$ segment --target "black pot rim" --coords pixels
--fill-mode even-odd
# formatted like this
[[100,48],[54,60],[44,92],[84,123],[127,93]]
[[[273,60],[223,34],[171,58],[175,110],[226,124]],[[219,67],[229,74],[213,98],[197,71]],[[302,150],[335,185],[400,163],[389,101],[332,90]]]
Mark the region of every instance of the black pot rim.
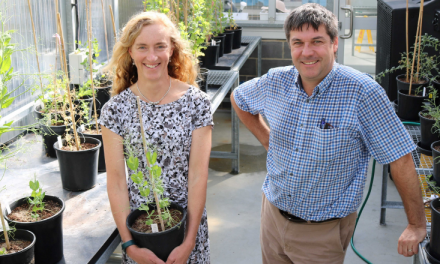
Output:
[[[407,74],[401,74],[396,76],[396,81],[407,84],[409,84],[409,83],[398,80],[400,79],[398,78]],[[423,79],[425,80],[425,83],[422,83],[421,85],[429,83],[428,79],[424,77]],[[417,84],[415,85],[419,85],[421,84]]]
[[[46,221],[50,220],[62,214],[65,209],[65,202],[60,198],[56,196],[49,195],[45,195],[45,199],[47,197],[55,198],[61,201],[62,208],[54,215],[48,218],[41,220],[33,222],[19,222],[8,218],[6,213],[4,213],[4,216],[9,222],[18,223],[25,225],[38,223],[42,223]],[[23,197],[16,200],[13,202],[16,202],[23,199],[27,199],[29,196],[25,197]]]
[[432,150],[428,150],[421,147],[421,143],[420,141],[416,143],[417,147],[417,150],[421,153],[425,155],[432,156]]
[[[173,231],[181,226],[185,220],[187,215],[187,212],[183,207],[176,203],[173,203],[183,208],[183,216],[181,221],[177,224],[171,228],[164,231],[162,231],[155,233],[145,233],[139,232],[131,228],[131,227],[128,223],[128,217],[127,215],[126,224],[127,228],[132,232],[141,235],[149,236],[153,237],[158,236],[169,233]],[[137,208],[128,215],[132,214],[137,211],[141,211]]]
[[[95,150],[100,148],[102,144],[100,140],[90,137],[81,137],[84,139],[92,139],[93,141],[97,141],[98,145],[90,149],[84,150],[73,151],[63,150],[57,147],[58,142],[55,142],[53,146],[53,148],[57,151],[63,152],[67,152],[72,153],[72,152],[79,153],[84,152],[95,151]],[[65,139],[62,140],[62,141],[64,145]]]
[[4,255],[5,257],[8,256],[8,257],[20,254],[23,254],[24,252],[29,250],[35,245],[36,241],[36,237],[34,233],[28,230],[22,229],[17,229],[17,231],[19,230],[24,232],[28,232],[28,233],[32,234],[33,238],[32,242],[25,248],[23,250],[13,253]]
[[[419,98],[423,99],[421,98],[425,99],[429,97],[429,95],[424,96],[420,96],[410,95],[406,93],[403,93],[401,92],[402,90],[398,90],[398,93],[403,96],[410,97],[415,97]],[[404,90],[406,92],[409,90]]]
[[100,89],[98,90],[105,89],[109,89],[113,86],[111,85],[103,87],[93,87],[96,89]]
[[199,74],[205,74],[209,73],[209,69],[205,68],[200,68],[199,72],[201,73]]
[[437,121],[434,119],[430,119],[423,116],[422,113],[427,113],[427,111],[425,110],[423,110],[419,112],[419,117],[429,121]]
[[434,208],[433,203],[436,201],[440,200],[440,198],[435,198],[437,199],[432,200],[430,204],[431,209],[437,213],[438,214],[440,214],[440,210],[439,212],[438,210]]
[[434,149],[433,147],[438,146],[436,145],[440,145],[440,141],[435,141],[431,144],[430,148],[431,146],[431,150],[439,154],[440,154],[440,152]]
[[428,259],[431,258],[436,260],[440,262],[440,260],[438,260],[432,256],[428,249],[430,249],[430,242],[427,242],[426,246],[425,244],[425,252],[427,255]]
[[[92,124],[88,123],[90,124],[86,124],[83,126],[88,127],[91,129],[95,129],[95,125],[94,123]],[[91,135],[96,136],[98,135],[102,136],[102,132],[101,134],[88,134],[84,132],[77,132],[80,133],[84,135]]]

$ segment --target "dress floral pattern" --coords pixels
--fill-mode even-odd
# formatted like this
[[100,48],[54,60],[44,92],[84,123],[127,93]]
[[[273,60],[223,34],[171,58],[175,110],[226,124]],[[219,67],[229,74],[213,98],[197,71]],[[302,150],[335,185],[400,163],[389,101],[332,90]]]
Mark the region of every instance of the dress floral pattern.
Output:
[[[177,100],[168,104],[158,105],[152,105],[141,100],[142,119],[148,143],[157,147],[158,151],[157,163],[162,167],[162,175],[165,189],[164,194],[169,200],[178,203],[186,209],[188,200],[188,173],[189,157],[193,130],[213,124],[210,102],[206,94],[196,88],[191,86],[185,94]],[[125,141],[130,142],[130,147],[139,159],[139,166],[146,174],[146,159],[143,149],[135,94],[129,88],[113,97],[103,106],[99,123],[122,137]],[[210,264],[210,250],[208,234],[207,215],[205,207],[198,231],[195,247],[191,254],[187,263],[196,264]],[[131,211],[137,209],[144,201],[133,181],[128,176],[127,181]],[[136,263],[124,253],[122,263],[127,264]],[[129,175],[134,173],[127,167]],[[125,145],[123,153],[127,153]]]

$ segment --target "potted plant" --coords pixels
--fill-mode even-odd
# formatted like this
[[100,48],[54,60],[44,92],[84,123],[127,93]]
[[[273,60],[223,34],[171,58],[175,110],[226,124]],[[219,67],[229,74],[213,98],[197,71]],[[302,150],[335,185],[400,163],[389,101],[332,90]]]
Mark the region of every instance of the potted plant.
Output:
[[[73,134],[66,133],[65,139],[59,138],[53,146],[57,154],[60,170],[63,188],[70,191],[81,191],[89,189],[95,185],[97,176],[98,161],[99,149],[102,143],[98,140],[93,138],[83,137],[79,138],[77,128],[76,122],[71,122],[71,126]],[[87,14],[89,41],[89,61],[92,62],[91,41],[91,25],[90,21],[91,13],[91,2],[87,1]],[[75,116],[77,113],[72,101],[72,94],[67,84],[66,86],[67,98],[68,100],[70,116]],[[92,76],[93,72],[92,63],[90,63],[90,73]],[[96,111],[94,112],[95,123],[97,123]],[[67,69],[66,60],[64,60],[64,69]],[[65,51],[63,41],[61,51]],[[93,81],[92,83],[91,81],[92,91],[94,91]],[[61,26],[59,24],[57,28],[61,30]],[[67,76],[67,70],[63,73]],[[62,30],[60,33],[62,39]],[[58,24],[61,22],[57,19]]]
[[239,49],[241,46],[242,32],[242,28],[237,25],[233,16],[232,9],[233,8],[231,8],[228,13],[229,27],[226,27],[225,30],[228,31],[232,31],[234,32],[232,44],[232,49]]
[[440,107],[437,103],[437,96],[438,92],[431,87],[429,95],[428,103],[423,104],[423,111],[419,112],[420,127],[421,133],[421,140],[417,144],[419,151],[426,155],[431,155],[430,145],[434,142],[440,140]]
[[31,190],[31,195],[20,199],[10,204],[11,213],[4,212],[5,217],[8,222],[17,228],[31,231],[37,238],[35,246],[35,264],[42,263],[48,264],[53,263],[58,263],[63,257],[63,240],[62,215],[65,208],[64,201],[58,197],[46,195],[43,191],[35,175],[34,180],[29,182],[29,186]]
[[440,188],[437,182],[431,180],[430,176],[427,177],[426,182],[428,186],[436,195],[431,197],[425,204],[429,202],[431,210],[431,225],[430,242],[426,246],[426,252],[430,263],[440,263],[440,197],[439,199],[440,193]]
[[157,150],[152,147],[148,147],[145,137],[140,106],[140,100],[137,96],[138,111],[140,119],[143,147],[147,162],[147,175],[144,176],[143,172],[139,168],[139,161],[137,153],[132,149],[130,140],[124,142],[125,148],[129,157],[126,161],[128,168],[133,172],[130,177],[136,185],[145,201],[141,206],[130,213],[127,218],[126,223],[127,228],[129,229],[134,241],[138,247],[147,248],[153,252],[157,257],[165,261],[174,248],[182,244],[184,237],[184,229],[186,218],[186,212],[181,206],[176,203],[170,203],[168,199],[163,195],[164,191],[163,183],[161,177],[162,170],[160,166],[156,164],[157,156]]

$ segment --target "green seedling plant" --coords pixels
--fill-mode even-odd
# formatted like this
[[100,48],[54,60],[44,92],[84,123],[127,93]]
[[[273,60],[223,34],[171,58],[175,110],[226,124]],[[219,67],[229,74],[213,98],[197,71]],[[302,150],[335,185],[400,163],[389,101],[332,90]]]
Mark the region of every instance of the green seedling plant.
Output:
[[168,14],[170,11],[170,9],[168,5],[168,1],[160,0],[145,0],[147,1],[143,1],[144,9],[146,11],[156,11],[161,13]]
[[28,203],[32,206],[32,210],[31,217],[36,220],[38,219],[40,215],[39,216],[38,212],[42,212],[44,209],[45,204],[43,201],[45,196],[45,192],[42,192],[42,188],[40,188],[40,186],[39,182],[36,178],[36,176],[34,176],[34,181],[31,180],[29,183],[29,187],[31,188],[32,192],[30,197],[28,197]]
[[[146,157],[147,161],[146,172],[152,177],[145,176],[143,172],[139,167],[139,160],[133,148],[129,145],[130,139],[124,143],[128,152],[126,162],[127,165],[134,173],[130,175],[131,180],[135,183],[142,197],[144,197],[145,201],[138,209],[147,213],[147,219],[145,223],[147,225],[153,224],[155,220],[162,218],[163,222],[168,227],[173,227],[177,222],[172,218],[168,208],[170,204],[169,199],[163,195],[164,191],[163,182],[161,178],[162,173],[162,169],[157,163],[157,150],[153,148],[148,151]],[[157,196],[158,202],[161,212],[158,216],[154,217],[155,210],[149,210],[151,209],[149,205],[155,203],[155,198],[153,194],[154,192]]]
[[[440,45],[440,41],[436,38],[427,34],[421,36],[420,53],[418,51],[415,58],[415,62],[420,62],[420,67],[416,68],[413,74],[413,83],[416,83],[426,78],[431,80],[433,71],[438,72],[438,64],[439,56],[435,55],[431,56],[424,50],[428,48],[434,49],[438,53]],[[391,67],[391,68],[377,74],[376,78],[379,82],[387,73],[392,73],[398,70],[405,70],[410,73],[411,72],[411,67],[414,56],[414,52],[409,52],[409,57],[406,52],[403,52],[399,61],[399,65]],[[406,79],[405,81],[409,83],[411,78],[410,74],[409,75],[405,75]],[[411,48],[413,50],[414,48],[414,44]]]
[[229,27],[231,30],[235,30],[237,27],[237,25],[233,16],[232,7],[230,9],[230,13],[229,11],[228,16]]

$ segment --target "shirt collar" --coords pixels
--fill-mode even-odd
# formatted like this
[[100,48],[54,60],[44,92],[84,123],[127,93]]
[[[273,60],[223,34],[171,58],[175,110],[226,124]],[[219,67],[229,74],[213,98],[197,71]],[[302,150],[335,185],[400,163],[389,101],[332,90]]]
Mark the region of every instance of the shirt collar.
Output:
[[[324,93],[326,90],[330,85],[333,79],[336,74],[339,64],[335,62],[334,63],[332,69],[327,75],[315,88],[313,94],[318,93]],[[303,90],[303,87],[299,78],[299,73],[295,67],[293,67],[294,69],[294,75],[295,73],[293,80],[296,85],[296,87],[300,89],[301,90]]]

